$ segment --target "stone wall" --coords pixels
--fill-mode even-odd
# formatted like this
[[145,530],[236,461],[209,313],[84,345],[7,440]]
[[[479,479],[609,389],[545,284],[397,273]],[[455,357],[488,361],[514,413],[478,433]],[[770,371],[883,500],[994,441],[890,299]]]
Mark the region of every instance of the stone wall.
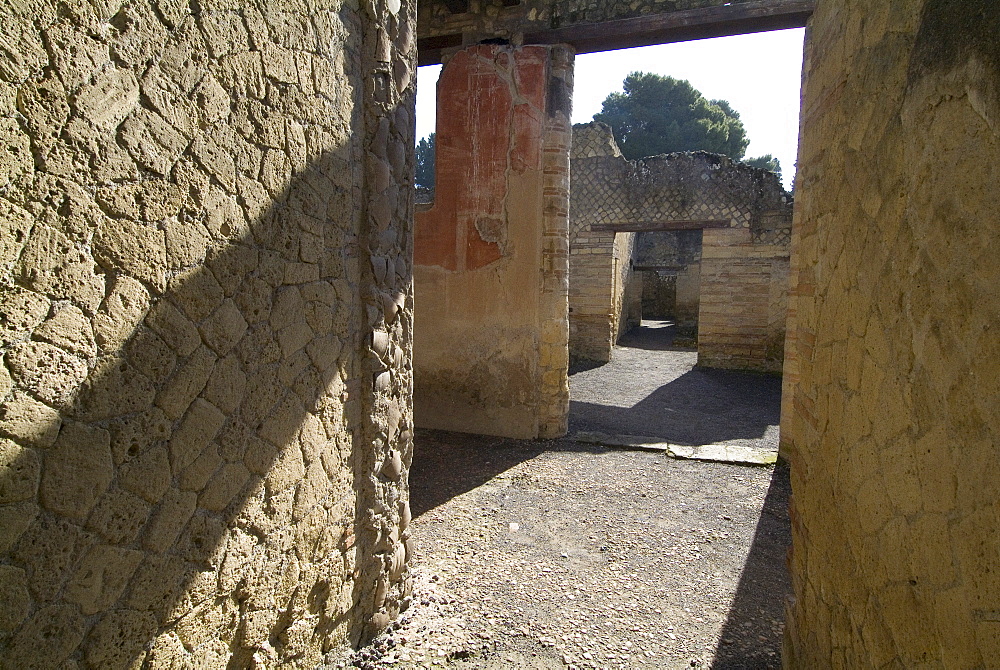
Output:
[[0,651],[4,667],[315,667],[323,650],[370,635],[398,612],[406,597],[409,517],[406,483],[410,452],[411,213],[414,37],[413,4],[377,1],[358,7],[337,2],[121,1],[58,3],[39,0],[5,4],[0,15],[0,456]]
[[415,227],[416,342],[414,363],[416,419],[421,426],[522,438],[549,437],[565,434],[568,411],[567,232],[569,136],[569,102],[572,89],[572,53],[562,48],[483,45],[457,53],[444,67],[438,85],[436,186],[433,206],[417,213]]
[[[791,218],[791,201],[775,174],[703,152],[673,154],[629,161],[612,151],[600,156],[601,143],[590,137],[602,128],[601,124],[576,125],[585,146],[571,164],[570,279],[571,355],[602,361],[608,360],[617,335],[620,304],[615,300],[616,236],[633,235],[633,231],[666,231],[682,228],[685,234],[700,232],[702,240],[700,271],[690,265],[678,275],[677,300],[689,309],[697,305],[699,364],[711,367],[781,371],[788,278],[788,264]],[[663,259],[647,258],[652,264],[664,264],[677,255],[670,252]]]
[[1000,657],[1000,456],[1000,263],[1000,219],[996,206],[1000,148],[1000,12],[992,1],[820,1],[808,38],[794,235],[796,278],[781,433],[791,463],[794,597],[789,606],[784,663],[791,668],[844,667],[994,667]]

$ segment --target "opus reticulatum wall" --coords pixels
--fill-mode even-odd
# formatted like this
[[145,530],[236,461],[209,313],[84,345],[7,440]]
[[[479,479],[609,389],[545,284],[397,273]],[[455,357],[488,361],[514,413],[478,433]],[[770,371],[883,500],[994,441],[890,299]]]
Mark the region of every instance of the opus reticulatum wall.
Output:
[[0,48],[0,544],[0,658],[5,667],[246,667],[254,664],[313,667],[325,649],[370,636],[400,610],[406,599],[409,512],[405,482],[410,455],[411,212],[414,36],[413,4],[373,0],[360,6],[328,0],[265,2],[107,0],[93,3],[7,2]]

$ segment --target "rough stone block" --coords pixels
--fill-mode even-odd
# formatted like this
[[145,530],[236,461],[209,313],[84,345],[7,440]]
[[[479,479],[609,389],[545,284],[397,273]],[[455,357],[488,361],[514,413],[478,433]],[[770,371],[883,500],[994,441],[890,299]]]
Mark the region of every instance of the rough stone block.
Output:
[[106,424],[111,436],[112,457],[115,463],[120,465],[137,457],[158,444],[162,446],[169,437],[172,423],[159,408],[153,407],[137,413],[116,419]]
[[247,330],[248,325],[235,303],[232,299],[228,299],[199,327],[203,340],[220,355],[225,356],[239,341]]
[[90,668],[118,668],[135,667],[141,659],[144,647],[155,635],[159,626],[157,621],[151,613],[143,611],[117,609],[105,614],[89,632],[84,643],[85,652],[84,657]]
[[80,610],[85,616],[106,610],[118,600],[143,558],[142,552],[105,545],[96,545],[84,556],[78,569],[66,587],[66,601],[80,606]]
[[150,295],[138,280],[120,273],[114,277],[112,288],[94,318],[94,327],[95,341],[103,352],[117,352],[145,317],[150,303]]
[[109,271],[121,271],[149,284],[158,291],[165,289],[166,249],[166,241],[163,231],[151,225],[124,218],[107,219],[95,237],[94,245],[95,259]]
[[71,404],[82,383],[87,376],[88,370],[86,362],[53,345],[44,342],[33,341],[20,343],[7,352],[6,360],[14,381],[44,402],[57,407],[65,407]]
[[270,318],[272,299],[272,289],[267,283],[259,279],[251,277],[243,282],[233,298],[240,309],[243,316],[251,325]]
[[115,487],[106,492],[94,509],[87,521],[87,528],[94,531],[110,543],[118,545],[130,545],[150,516],[151,508],[150,504],[130,492]]
[[107,356],[100,359],[84,385],[80,390],[77,402],[79,417],[90,421],[98,421],[146,410],[153,404],[155,388],[150,380],[131,365],[128,360],[117,356]]
[[5,653],[5,664],[18,668],[56,668],[70,656],[83,639],[86,631],[86,622],[77,607],[66,605],[52,605],[38,610],[26,624],[15,635]]
[[170,554],[165,555],[148,555],[137,570],[123,604],[128,608],[152,612],[158,618],[163,618],[179,599],[184,589],[188,567],[182,558]]
[[[0,345],[7,347],[21,339],[25,339],[47,315],[50,309],[50,301],[41,295],[15,287],[6,287],[0,295]],[[7,231],[0,231],[1,236]]]
[[173,546],[181,532],[196,510],[197,494],[187,491],[180,491],[171,487],[164,495],[161,503],[144,532],[142,542],[145,549],[152,552],[163,553]]
[[253,273],[259,261],[259,255],[257,250],[241,244],[231,244],[222,249],[210,252],[206,265],[211,271],[215,278],[223,289],[226,297],[233,297],[242,283]]
[[112,67],[104,70],[92,80],[84,84],[74,97],[73,103],[78,113],[102,129],[112,132],[139,103],[139,85],[132,70]]
[[34,501],[0,505],[0,553],[6,553],[17,541],[37,517],[39,509]]
[[165,232],[167,259],[170,269],[179,270],[189,268],[203,261],[211,241],[208,231],[197,221],[181,220],[173,216],[165,220]]
[[225,413],[231,414],[236,410],[243,399],[247,383],[247,376],[243,371],[238,356],[230,355],[216,364],[204,390],[204,398],[219,408]]
[[120,483],[123,488],[141,497],[149,503],[158,503],[170,485],[171,475],[168,452],[165,446],[154,446],[135,458],[122,465],[118,474]]
[[63,426],[55,443],[46,459],[41,486],[41,501],[44,507],[71,519],[83,520],[111,482],[113,475],[113,464],[111,456],[109,433],[105,430],[74,422],[66,422]]
[[149,110],[140,110],[128,118],[123,124],[119,135],[123,144],[129,153],[140,165],[162,176],[168,176],[171,168],[176,162],[188,143],[184,136],[159,115]]
[[28,448],[23,448],[8,440],[0,439],[0,504],[5,504],[19,502],[34,498],[37,492],[40,478],[41,462],[35,450]]
[[161,407],[167,416],[173,419],[180,418],[194,400],[202,391],[211,376],[218,357],[207,346],[201,346],[182,364],[174,375],[162,389],[156,399],[156,404]]
[[223,462],[217,445],[211,444],[186,468],[182,472],[178,480],[179,486],[183,490],[200,492],[206,485],[212,476]]
[[172,472],[177,474],[193,462],[201,453],[208,444],[213,440],[225,421],[225,415],[216,407],[203,399],[198,398],[191,405],[180,424],[172,436],[169,444]]
[[36,600],[47,602],[54,600],[70,575],[70,571],[82,553],[91,547],[95,540],[91,534],[84,531],[76,525],[64,520],[58,520],[44,515],[36,518],[14,546],[12,556],[27,568],[29,577],[29,587]]
[[125,354],[129,362],[155,385],[159,385],[170,376],[176,365],[177,357],[164,340],[149,328],[140,326],[125,346]]
[[196,327],[175,307],[170,302],[162,301],[150,310],[146,320],[147,325],[151,328],[180,356],[185,357],[191,354],[201,344],[201,338]]
[[74,354],[87,358],[93,358],[97,352],[93,331],[90,321],[79,308],[74,305],[69,304],[58,307],[52,316],[39,326],[34,333],[35,337],[52,344]]
[[0,632],[9,633],[27,618],[31,601],[27,587],[27,578],[24,570],[9,565],[0,565],[0,601],[3,605],[0,609]]
[[247,468],[241,463],[228,463],[219,470],[199,497],[199,507],[207,510],[220,512],[226,508],[249,481],[251,474]]

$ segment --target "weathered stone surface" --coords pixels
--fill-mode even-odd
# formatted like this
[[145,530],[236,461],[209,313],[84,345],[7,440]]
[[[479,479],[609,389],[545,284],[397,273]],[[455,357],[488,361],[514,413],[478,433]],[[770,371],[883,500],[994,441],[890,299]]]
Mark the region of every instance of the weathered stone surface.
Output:
[[94,531],[108,542],[117,545],[130,545],[149,517],[151,508],[148,503],[130,492],[117,488],[111,488],[99,501],[87,521],[87,528]]
[[153,516],[143,535],[143,547],[149,551],[159,553],[164,552],[174,544],[184,527],[195,512],[197,500],[197,494],[189,491],[181,491],[171,488],[164,495],[157,511]]
[[207,347],[201,345],[185,362],[180,365],[175,373],[159,393],[156,399],[156,404],[172,419],[180,418],[204,388],[212,373],[218,357]]
[[[307,594],[354,591],[337,532],[321,543],[322,528],[353,527],[362,508],[392,526],[392,502],[405,493],[405,482],[373,488],[353,483],[353,446],[374,437],[384,408],[358,389],[370,373],[361,347],[368,255],[391,259],[410,255],[407,183],[411,169],[413,84],[371,91],[365,80],[376,35],[414,20],[414,5],[364,13],[356,7],[229,5],[152,0],[138,3],[34,3],[5,18],[0,63],[0,534],[1,664],[16,667],[223,667],[248,663],[316,665],[324,648],[348,643],[348,631],[371,616],[372,599],[347,596],[310,606]],[[361,220],[372,188],[365,176],[365,151],[382,127],[379,150],[391,168],[377,184],[388,206],[374,235]],[[409,347],[409,310],[394,301],[395,344],[396,393],[410,386],[401,352]],[[366,536],[352,544],[350,571],[383,569]],[[391,71],[409,74],[415,53],[380,43]],[[383,615],[398,612],[401,589],[391,590]],[[406,288],[392,273],[385,292]],[[339,430],[336,446],[325,434],[327,425]]]
[[150,503],[156,503],[161,500],[164,493],[169,487],[171,482],[168,452],[165,446],[155,446],[124,465],[119,471],[120,485],[125,489],[140,496]]
[[57,438],[62,421],[58,411],[22,393],[14,391],[0,407],[0,433],[27,445],[42,447],[51,446]]
[[219,356],[225,356],[243,336],[249,326],[233,300],[227,299],[221,305],[199,328],[203,339]]
[[39,507],[33,502],[23,502],[0,506],[0,552],[6,553],[27,529],[38,515]]
[[106,424],[111,436],[111,444],[112,456],[116,464],[123,464],[146,452],[155,445],[162,444],[169,438],[172,422],[161,409],[153,407],[140,412],[119,418]]
[[0,565],[0,601],[3,605],[0,609],[0,631],[7,633],[13,630],[24,621],[29,612],[30,598],[27,587],[27,579],[24,570],[9,565]]
[[147,283],[158,291],[165,287],[166,245],[163,231],[151,225],[124,218],[107,219],[95,238],[95,256],[99,263],[109,271],[122,271],[139,280]]
[[0,439],[0,504],[5,504],[19,502],[34,498],[38,490],[41,468],[40,460],[35,450],[21,447],[8,440]]
[[81,87],[74,97],[73,104],[79,114],[102,129],[112,131],[135,109],[139,101],[139,84],[132,70],[111,67],[105,70]]
[[156,619],[150,612],[130,610],[114,610],[100,620],[88,633],[85,643],[86,650],[85,657],[87,663],[92,667],[130,667],[140,655],[148,640],[154,636],[158,627]]
[[53,315],[38,327],[34,333],[35,337],[41,339],[76,355],[86,358],[94,357],[97,353],[96,344],[90,320],[78,307],[70,304],[57,307]]
[[243,370],[238,357],[233,354],[219,361],[215,366],[204,390],[204,398],[227,414],[233,413],[238,407],[244,396],[247,383],[247,377]]
[[52,668],[57,666],[69,657],[82,640],[86,630],[86,623],[76,607],[67,605],[52,605],[40,609],[14,636],[5,654],[5,662],[19,668]]
[[112,480],[114,470],[110,447],[110,437],[107,431],[76,422],[68,422],[63,424],[56,441],[46,459],[46,465],[41,484],[41,502],[46,508],[69,518],[83,520]]
[[197,348],[201,341],[197,328],[175,307],[168,302],[163,301],[150,311],[145,322],[170,345],[179,356],[188,356]]
[[66,601],[77,604],[84,615],[89,615],[106,610],[119,598],[142,559],[142,552],[106,545],[96,545],[84,556],[78,569],[66,587]]
[[16,272],[23,285],[53,298],[71,300],[90,312],[96,310],[104,296],[104,280],[94,272],[95,266],[70,238],[61,232],[46,226],[35,225],[19,262]]
[[96,343],[103,352],[117,351],[132,333],[145,316],[150,304],[150,295],[140,282],[126,275],[120,274],[115,277],[111,289],[94,318],[93,324]]
[[172,471],[176,474],[185,468],[196,459],[221,428],[226,417],[220,410],[210,403],[198,397],[191,405],[171,439],[169,445]]
[[55,346],[44,342],[31,341],[20,343],[7,352],[6,360],[15,383],[24,388],[41,401],[56,407],[65,407],[71,404],[81,385],[89,372],[85,361]]
[[792,467],[792,550],[789,559],[795,597],[789,602],[783,662],[787,666],[988,667],[999,654],[997,607],[998,430],[997,360],[1000,355],[1000,319],[998,217],[991,193],[1000,176],[997,96],[983,92],[999,90],[995,33],[1000,24],[993,6],[917,0],[873,3],[846,0],[835,4],[817,3],[806,48],[796,213],[793,226],[792,294],[784,380],[781,437]]
[[76,525],[63,520],[53,520],[46,516],[39,516],[21,536],[12,551],[12,556],[27,567],[29,578],[29,587],[36,600],[46,602],[54,600],[70,576],[70,571],[78,557],[94,543],[94,537]]
[[156,389],[150,379],[133,367],[127,359],[116,356],[107,356],[98,361],[84,386],[80,389],[78,401],[78,417],[90,421],[107,419],[144,410],[152,404]]
[[0,344],[6,347],[17,341],[25,338],[47,315],[50,309],[50,301],[41,295],[15,287],[11,287],[0,294]]

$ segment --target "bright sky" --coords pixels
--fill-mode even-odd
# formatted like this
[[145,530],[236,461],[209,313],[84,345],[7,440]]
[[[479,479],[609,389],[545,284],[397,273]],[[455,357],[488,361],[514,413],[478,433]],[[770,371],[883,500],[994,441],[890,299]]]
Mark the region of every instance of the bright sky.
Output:
[[[590,122],[610,92],[621,91],[623,79],[631,72],[638,70],[686,79],[708,99],[726,99],[740,115],[751,140],[746,157],[754,157],[769,153],[780,159],[786,189],[793,178],[797,147],[800,83],[804,29],[787,30],[581,55],[576,57],[572,123]],[[434,93],[440,65],[418,68],[417,137],[424,137],[434,131]]]

